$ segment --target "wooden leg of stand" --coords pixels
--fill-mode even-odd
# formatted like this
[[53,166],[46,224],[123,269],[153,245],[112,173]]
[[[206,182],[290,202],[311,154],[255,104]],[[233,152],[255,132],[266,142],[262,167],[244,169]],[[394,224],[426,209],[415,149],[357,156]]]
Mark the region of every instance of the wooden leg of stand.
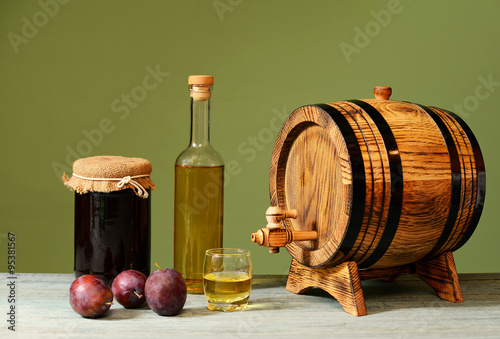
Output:
[[326,291],[338,300],[345,312],[357,316],[362,316],[367,314],[367,313],[356,262],[346,262],[330,268],[311,268],[301,265],[294,258],[292,261],[286,287],[287,290],[294,293],[302,293],[313,287],[317,287]]
[[435,290],[439,297],[442,299],[453,302],[462,302],[463,300],[462,294],[460,286],[452,252],[446,252],[439,256],[428,260],[421,261],[415,264],[415,271],[414,275],[418,277],[424,281]]

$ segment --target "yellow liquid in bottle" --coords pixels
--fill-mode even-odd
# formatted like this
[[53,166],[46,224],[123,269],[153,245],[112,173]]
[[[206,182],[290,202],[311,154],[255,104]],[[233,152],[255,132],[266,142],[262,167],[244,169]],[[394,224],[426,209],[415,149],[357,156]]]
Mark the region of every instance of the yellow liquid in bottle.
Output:
[[227,305],[236,306],[248,303],[252,282],[252,278],[248,273],[232,271],[224,271],[222,272],[209,273],[204,276],[204,283],[205,295],[209,304],[213,304],[221,306]]
[[193,294],[203,294],[203,266],[205,253],[207,249],[222,247],[223,215],[223,186],[224,166],[208,167],[200,167],[180,166],[176,165],[175,172],[174,251],[174,268],[182,275],[186,282],[188,293]]

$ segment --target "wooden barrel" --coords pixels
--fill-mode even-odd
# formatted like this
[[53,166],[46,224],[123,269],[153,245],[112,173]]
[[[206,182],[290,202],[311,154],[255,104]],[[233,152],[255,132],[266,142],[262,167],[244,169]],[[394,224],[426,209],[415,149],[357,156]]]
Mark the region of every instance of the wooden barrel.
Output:
[[408,264],[436,256],[444,252],[457,250],[470,238],[480,218],[485,198],[485,171],[483,159],[478,143],[469,127],[456,115],[443,109],[406,102],[388,100],[388,94],[375,99],[342,101],[300,107],[289,116],[278,135],[272,155],[270,174],[270,188],[271,204],[287,210],[297,209],[298,219],[285,219],[285,227],[294,230],[315,230],[318,234],[317,240],[294,242],[286,246],[290,254],[301,264],[311,267],[330,267],[346,261],[355,261],[360,268],[385,268]]

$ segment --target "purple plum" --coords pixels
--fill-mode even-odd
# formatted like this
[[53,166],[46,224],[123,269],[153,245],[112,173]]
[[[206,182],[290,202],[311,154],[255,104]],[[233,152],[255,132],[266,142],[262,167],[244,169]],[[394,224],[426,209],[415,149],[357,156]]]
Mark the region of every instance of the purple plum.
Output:
[[113,303],[113,296],[111,288],[103,279],[93,275],[83,275],[78,278],[71,284],[70,291],[70,303],[74,311],[86,318],[97,318],[103,316],[110,308]]
[[136,270],[127,270],[122,272],[117,276],[115,278],[112,285],[112,292],[116,301],[126,308],[135,308],[141,306],[145,301],[144,291],[147,278],[145,274]]
[[156,313],[163,316],[171,316],[179,314],[184,306],[187,296],[187,289],[186,284],[182,276],[174,269],[166,269],[154,271],[147,279],[145,287],[145,294],[148,305]]

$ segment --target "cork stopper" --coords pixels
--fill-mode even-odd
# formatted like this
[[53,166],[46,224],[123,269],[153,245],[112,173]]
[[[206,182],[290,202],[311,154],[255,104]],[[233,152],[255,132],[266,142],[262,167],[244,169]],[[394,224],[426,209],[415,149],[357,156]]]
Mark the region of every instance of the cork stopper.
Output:
[[212,85],[214,84],[214,80],[213,76],[207,75],[190,75],[188,78],[188,84],[191,85]]
[[374,92],[375,99],[380,100],[389,100],[390,97],[392,93],[392,88],[388,86],[376,86],[374,89],[373,94]]
[[214,82],[213,76],[205,75],[192,75],[188,77],[188,82],[190,89],[190,95],[194,100],[199,101],[204,101],[208,100],[211,96],[211,88]]

